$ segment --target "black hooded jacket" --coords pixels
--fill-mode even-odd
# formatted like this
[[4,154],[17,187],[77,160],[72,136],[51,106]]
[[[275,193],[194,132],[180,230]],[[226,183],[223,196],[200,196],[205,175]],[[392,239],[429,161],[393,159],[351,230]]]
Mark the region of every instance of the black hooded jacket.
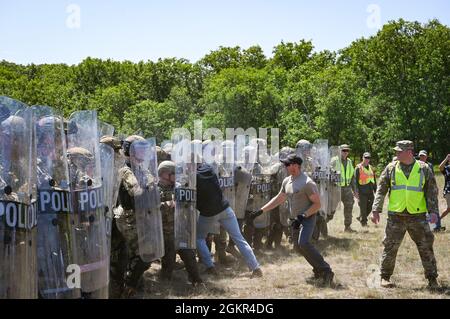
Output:
[[197,169],[197,208],[202,216],[211,217],[216,215],[220,213],[229,207],[229,204],[227,200],[223,198],[222,190],[221,190],[217,176],[214,172],[212,166],[205,164],[201,164]]

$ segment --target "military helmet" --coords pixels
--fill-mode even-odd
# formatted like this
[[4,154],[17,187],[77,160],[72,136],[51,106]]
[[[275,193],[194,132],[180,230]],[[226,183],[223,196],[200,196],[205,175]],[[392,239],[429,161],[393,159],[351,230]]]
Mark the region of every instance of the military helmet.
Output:
[[114,149],[116,151],[120,150],[122,148],[123,142],[120,138],[115,136],[105,135],[100,138],[100,143],[102,143],[108,145]]
[[67,156],[71,163],[76,165],[78,167],[84,167],[85,165],[93,163],[94,157],[92,153],[88,150],[82,147],[72,147],[67,150]]
[[296,147],[298,149],[311,149],[312,147],[312,143],[305,139],[301,139],[297,142]]
[[168,155],[160,146],[156,146],[157,160],[159,162],[165,161],[170,159],[169,153]]
[[162,174],[161,173],[166,171],[170,173],[175,174],[175,163],[171,161],[167,160],[160,163],[158,167],[158,174]]
[[289,147],[284,147],[280,150],[279,155],[280,160],[283,159],[287,158],[288,155],[295,153],[295,150],[293,148]]
[[125,156],[129,157],[130,155],[130,147],[133,142],[138,140],[141,141],[145,140],[142,136],[136,135],[132,135],[128,137],[127,137],[123,143],[122,148],[123,146],[124,154]]
[[23,132],[26,126],[26,122],[25,121],[22,117],[13,115],[11,116],[10,116],[5,120],[1,123],[1,130],[3,134],[8,135],[15,133],[18,133]]

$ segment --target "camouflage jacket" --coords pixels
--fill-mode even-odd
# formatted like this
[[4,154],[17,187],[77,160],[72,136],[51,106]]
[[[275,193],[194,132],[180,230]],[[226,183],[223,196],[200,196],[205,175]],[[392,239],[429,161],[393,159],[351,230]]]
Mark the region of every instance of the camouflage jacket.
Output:
[[161,185],[163,184],[158,184],[160,191],[161,209],[160,207],[162,217],[163,229],[164,234],[174,234],[174,224],[175,208],[169,202],[174,201],[174,186]]
[[[425,177],[424,191],[426,200],[427,208],[429,213],[439,213],[438,203],[437,188],[436,180],[434,175],[429,166],[425,163],[418,161],[420,168],[423,172]],[[392,173],[398,161],[394,161],[396,162],[389,163],[383,171],[378,181],[378,185],[373,205],[372,211],[376,211],[381,212],[383,207],[385,195],[390,191],[391,183],[391,179]],[[400,167],[404,173],[407,178],[408,178],[413,167],[414,163],[410,165],[405,165],[400,163]],[[400,214],[396,213],[398,215],[402,215],[402,214],[409,215],[407,212]]]

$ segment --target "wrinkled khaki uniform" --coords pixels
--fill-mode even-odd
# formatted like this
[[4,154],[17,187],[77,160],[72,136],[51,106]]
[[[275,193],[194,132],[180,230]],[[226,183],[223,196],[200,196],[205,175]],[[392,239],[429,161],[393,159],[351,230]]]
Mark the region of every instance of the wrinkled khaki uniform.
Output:
[[[385,279],[389,279],[394,270],[397,253],[406,232],[408,232],[411,238],[416,244],[424,268],[425,278],[430,279],[438,277],[436,262],[433,249],[434,236],[426,219],[426,214],[410,214],[406,211],[402,213],[388,212],[388,217],[384,240],[383,241],[384,248],[381,261],[381,277]],[[424,191],[426,200],[427,208],[429,213],[438,213],[438,202],[436,181],[432,171],[426,164],[419,162],[420,166],[424,173],[425,177]],[[395,169],[396,161],[387,165],[380,177],[372,211],[382,212],[384,198],[390,189],[392,172]],[[409,165],[399,164],[406,177],[409,178],[410,173],[415,163]]]

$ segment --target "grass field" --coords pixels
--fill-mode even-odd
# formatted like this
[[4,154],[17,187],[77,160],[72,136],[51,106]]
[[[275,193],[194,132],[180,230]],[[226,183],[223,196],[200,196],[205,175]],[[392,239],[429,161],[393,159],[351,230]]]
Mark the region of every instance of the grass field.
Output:
[[[217,266],[221,276],[217,278],[201,274],[206,283],[204,287],[194,288],[187,282],[187,276],[184,269],[176,270],[171,282],[160,282],[158,275],[160,267],[157,262],[145,273],[143,286],[136,298],[335,298],[450,298],[450,291],[448,287],[450,282],[450,230],[436,234],[434,248],[437,261],[439,276],[438,281],[444,287],[438,292],[431,292],[426,289],[427,282],[423,274],[423,268],[416,247],[407,234],[398,252],[395,272],[391,279],[396,284],[396,288],[386,289],[379,287],[379,262],[382,250],[382,243],[386,221],[386,214],[382,214],[382,223],[376,226],[370,222],[369,228],[362,228],[356,218],[359,214],[359,207],[355,204],[353,212],[353,228],[359,232],[352,234],[344,233],[342,206],[337,212],[334,219],[328,224],[330,237],[326,240],[320,239],[317,246],[333,269],[336,283],[332,288],[319,288],[312,278],[312,270],[303,257],[296,254],[290,250],[291,246],[284,237],[283,242],[287,252],[275,251],[266,251],[259,259],[265,277],[250,279],[250,273],[244,263],[238,261],[229,267]],[[441,213],[446,206],[440,190],[439,196]],[[438,176],[438,184],[441,191],[444,183],[442,176]],[[443,226],[450,225],[450,221],[444,219]]]

